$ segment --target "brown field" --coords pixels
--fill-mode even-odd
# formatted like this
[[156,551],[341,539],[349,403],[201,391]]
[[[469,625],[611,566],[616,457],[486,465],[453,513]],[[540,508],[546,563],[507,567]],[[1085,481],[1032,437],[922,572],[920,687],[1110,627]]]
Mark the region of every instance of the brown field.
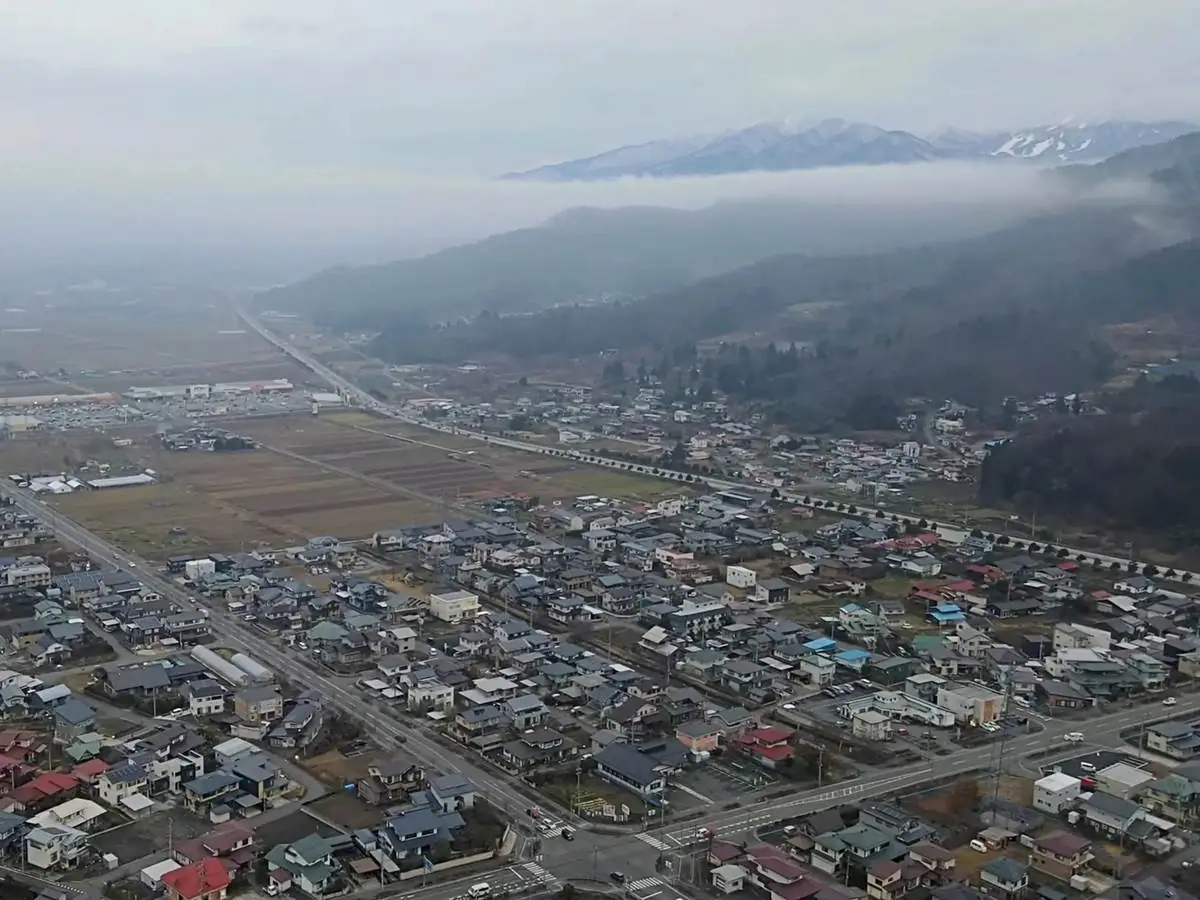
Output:
[[151,436],[142,432],[132,447],[118,450],[103,436],[32,435],[8,442],[8,470],[58,470],[70,460],[94,459],[112,464],[114,471],[153,468],[162,480],[158,484],[100,491],[82,491],[48,500],[69,515],[131,551],[155,559],[199,549],[228,552],[265,547],[277,549],[323,533],[350,539],[368,537],[378,530],[433,521],[468,510],[471,502],[517,492],[537,495],[543,502],[589,494],[647,500],[679,492],[679,486],[564,461],[490,447],[482,443],[382,422],[359,413],[347,412],[328,416],[243,420],[230,425],[262,442],[262,450],[242,453],[174,453],[163,450]]

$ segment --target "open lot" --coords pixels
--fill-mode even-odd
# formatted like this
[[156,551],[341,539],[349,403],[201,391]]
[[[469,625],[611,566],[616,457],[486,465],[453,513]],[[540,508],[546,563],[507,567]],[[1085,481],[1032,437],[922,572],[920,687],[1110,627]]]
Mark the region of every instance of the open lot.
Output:
[[113,853],[122,864],[168,848],[171,841],[179,842],[200,836],[212,829],[213,825],[179,808],[172,808],[93,836],[90,841],[100,853]]

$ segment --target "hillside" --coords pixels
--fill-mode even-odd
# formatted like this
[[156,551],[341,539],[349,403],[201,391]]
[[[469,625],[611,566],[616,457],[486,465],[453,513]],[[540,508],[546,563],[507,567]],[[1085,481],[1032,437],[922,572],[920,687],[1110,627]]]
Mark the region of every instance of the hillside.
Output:
[[719,203],[697,211],[656,208],[578,209],[563,213],[541,226],[509,232],[419,258],[375,266],[333,268],[298,283],[264,293],[257,299],[259,306],[308,314],[333,327],[377,329],[400,316],[406,321],[444,320],[481,311],[520,312],[608,297],[635,298],[666,291],[779,254],[872,253],[902,245],[986,232],[1013,220],[1014,212],[947,203],[921,210],[899,205],[876,206],[865,201],[823,205],[773,201]]
[[984,505],[1017,507],[1065,523],[1083,523],[1132,534],[1155,534],[1158,543],[1169,549],[1194,548],[1200,541],[1200,383],[1193,378],[1173,377],[1153,387],[1141,382],[1130,395],[1113,399],[1112,405],[1123,409],[1107,415],[1054,417],[991,452],[982,469],[979,497]]

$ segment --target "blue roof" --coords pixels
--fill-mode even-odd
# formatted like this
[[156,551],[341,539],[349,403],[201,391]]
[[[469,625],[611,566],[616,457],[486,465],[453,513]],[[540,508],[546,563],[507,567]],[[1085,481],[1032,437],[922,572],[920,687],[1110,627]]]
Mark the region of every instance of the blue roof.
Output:
[[836,646],[836,641],[829,638],[818,638],[801,645],[806,649],[819,652],[825,650],[830,649]]
[[836,654],[836,659],[844,661],[856,661],[870,659],[870,654],[868,651],[859,649],[851,649]]
[[952,603],[939,603],[932,609],[936,612],[945,614],[961,612],[961,608],[958,604]]
[[841,607],[840,611],[848,613],[855,613],[863,611],[863,608],[857,604],[851,603]]
[[964,621],[966,617],[962,611],[957,609],[951,612],[943,612],[935,609],[927,614],[936,622],[941,623],[946,623]]

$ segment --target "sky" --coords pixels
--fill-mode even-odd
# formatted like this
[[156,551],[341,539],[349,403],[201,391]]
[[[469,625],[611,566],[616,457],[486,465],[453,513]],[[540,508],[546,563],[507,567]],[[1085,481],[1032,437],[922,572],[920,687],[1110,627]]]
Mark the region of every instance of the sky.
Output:
[[[1194,0],[444,0],[0,0],[0,201],[49,234],[48,223],[61,223],[64,234],[158,234],[189,219],[210,229],[312,236],[368,212],[372,223],[390,216],[420,225],[406,187],[452,181],[458,190],[473,180],[660,137],[715,132],[760,121],[837,116],[910,130],[1003,128],[1083,117],[1200,117],[1199,3]],[[362,206],[371,196],[385,198],[391,209]]]

